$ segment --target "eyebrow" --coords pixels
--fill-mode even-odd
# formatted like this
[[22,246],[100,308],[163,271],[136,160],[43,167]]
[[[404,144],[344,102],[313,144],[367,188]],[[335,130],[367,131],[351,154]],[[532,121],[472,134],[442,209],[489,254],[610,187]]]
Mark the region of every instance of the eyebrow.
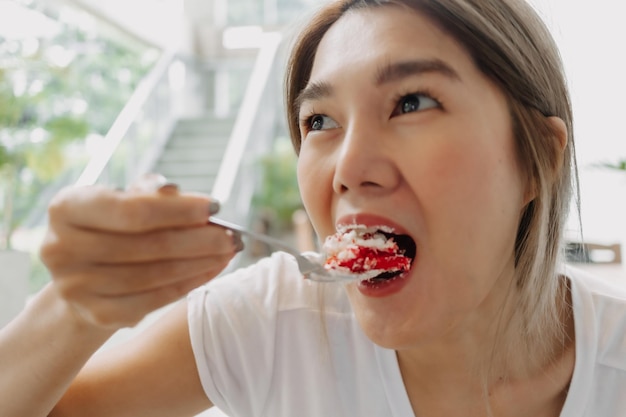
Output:
[[[377,86],[401,80],[408,77],[418,75],[429,73],[437,73],[455,81],[459,81],[462,79],[455,70],[445,62],[438,59],[419,59],[417,60],[403,61],[387,64],[379,68],[374,79],[375,86]],[[312,82],[305,87],[300,93],[296,99],[295,104],[297,109],[301,106],[303,102],[319,100],[333,95],[333,86],[326,82]]]
[[375,82],[377,86],[396,81],[412,76],[430,73],[437,73],[455,81],[461,81],[459,74],[453,68],[443,61],[438,59],[420,59],[418,60],[402,61],[389,64],[383,66],[378,70],[375,78]]
[[312,82],[307,85],[299,94],[296,99],[295,104],[296,108],[300,108],[302,104],[307,101],[314,101],[319,100],[323,98],[331,96],[333,92],[333,87],[329,83],[323,82]]

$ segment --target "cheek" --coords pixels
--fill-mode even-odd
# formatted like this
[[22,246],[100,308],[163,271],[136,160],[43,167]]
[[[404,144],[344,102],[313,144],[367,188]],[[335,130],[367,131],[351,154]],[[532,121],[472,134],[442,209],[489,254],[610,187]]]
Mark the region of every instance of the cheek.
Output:
[[298,158],[297,165],[297,179],[300,192],[303,203],[307,212],[311,213],[311,207],[309,207],[309,202],[311,179],[307,173],[311,170],[310,164],[307,158],[306,153],[301,152]]
[[332,222],[330,210],[332,191],[332,171],[326,162],[327,158],[319,157],[315,157],[314,153],[307,151],[303,145],[297,164],[297,171],[298,183],[301,195],[302,201],[317,235],[322,236],[334,232],[334,226]]
[[492,224],[504,226],[508,229],[512,226],[516,227],[523,202],[523,188],[518,165],[513,151],[507,146],[496,147],[493,141],[483,141],[484,146],[480,146],[481,142],[467,138],[447,145],[434,147],[431,152],[425,152],[421,162],[414,162],[413,183],[422,191],[418,193],[426,215],[437,221],[437,226],[460,238],[472,240],[483,230],[489,230]]

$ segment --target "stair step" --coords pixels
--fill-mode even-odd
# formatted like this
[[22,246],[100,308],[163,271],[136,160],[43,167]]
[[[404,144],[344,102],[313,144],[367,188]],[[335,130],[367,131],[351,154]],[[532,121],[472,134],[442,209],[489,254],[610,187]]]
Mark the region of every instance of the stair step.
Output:
[[199,150],[199,148],[186,147],[166,148],[165,152],[161,155],[160,162],[166,163],[173,162],[183,162],[187,161],[192,162],[217,163],[221,162],[225,151],[225,146],[207,149],[205,148]]
[[187,161],[183,162],[176,161],[172,162],[159,162],[157,165],[157,172],[161,173],[167,177],[175,175],[191,175],[195,176],[206,175],[214,175],[218,172],[220,161],[216,160],[214,164],[202,162],[191,162]]
[[234,121],[231,119],[219,119],[201,118],[199,119],[180,120],[177,124],[174,130],[174,134],[186,134],[190,133],[192,134],[205,133],[213,135],[221,135],[225,134],[228,135],[232,129]]
[[182,137],[176,136],[172,136],[167,145],[166,148],[184,148],[207,149],[224,150],[228,141],[228,137],[220,137],[202,136],[192,137],[188,136]]
[[178,120],[178,124],[191,125],[204,125],[227,126],[231,126],[235,123],[235,118],[231,117],[223,118],[219,118],[212,116],[198,116],[200,117],[188,118],[182,118]]
[[159,165],[168,164],[204,164],[202,165],[211,164],[220,164],[223,158],[224,153],[222,151],[221,153],[205,154],[200,153],[194,156],[188,156],[169,153],[163,155],[158,163]]
[[177,125],[156,164],[154,171],[162,174],[171,181],[178,184],[182,190],[206,193],[211,192],[225,152],[234,121],[233,119],[216,119],[208,116],[195,119],[180,120]]
[[221,129],[217,129],[212,127],[199,127],[195,128],[185,127],[178,127],[173,130],[173,136],[178,136],[229,136],[232,126],[225,128]]

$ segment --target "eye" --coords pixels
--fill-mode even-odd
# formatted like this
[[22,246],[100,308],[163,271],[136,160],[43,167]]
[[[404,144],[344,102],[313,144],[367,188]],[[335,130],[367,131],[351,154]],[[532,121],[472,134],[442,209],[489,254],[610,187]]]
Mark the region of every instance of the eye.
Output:
[[413,93],[411,94],[405,95],[400,98],[392,115],[395,116],[403,114],[426,110],[432,108],[436,108],[440,106],[438,101],[425,94],[417,93]]
[[326,115],[319,114],[315,114],[308,118],[306,125],[307,125],[308,130],[313,131],[320,131],[340,127],[333,119]]

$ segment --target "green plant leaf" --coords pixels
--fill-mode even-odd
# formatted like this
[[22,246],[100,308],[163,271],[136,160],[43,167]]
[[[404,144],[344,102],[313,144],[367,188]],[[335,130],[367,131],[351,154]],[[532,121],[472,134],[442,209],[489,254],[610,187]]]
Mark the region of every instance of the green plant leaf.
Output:
[[60,116],[52,119],[45,123],[44,128],[50,133],[51,141],[63,144],[79,139],[85,138],[89,132],[90,127],[86,120],[68,116]]
[[618,162],[614,163],[605,162],[597,164],[595,165],[601,168],[616,170],[626,171],[626,159],[622,159],[624,160],[619,160]]
[[39,180],[46,181],[52,180],[62,171],[65,166],[65,159],[62,146],[54,142],[50,142],[31,147],[26,154],[26,165]]

